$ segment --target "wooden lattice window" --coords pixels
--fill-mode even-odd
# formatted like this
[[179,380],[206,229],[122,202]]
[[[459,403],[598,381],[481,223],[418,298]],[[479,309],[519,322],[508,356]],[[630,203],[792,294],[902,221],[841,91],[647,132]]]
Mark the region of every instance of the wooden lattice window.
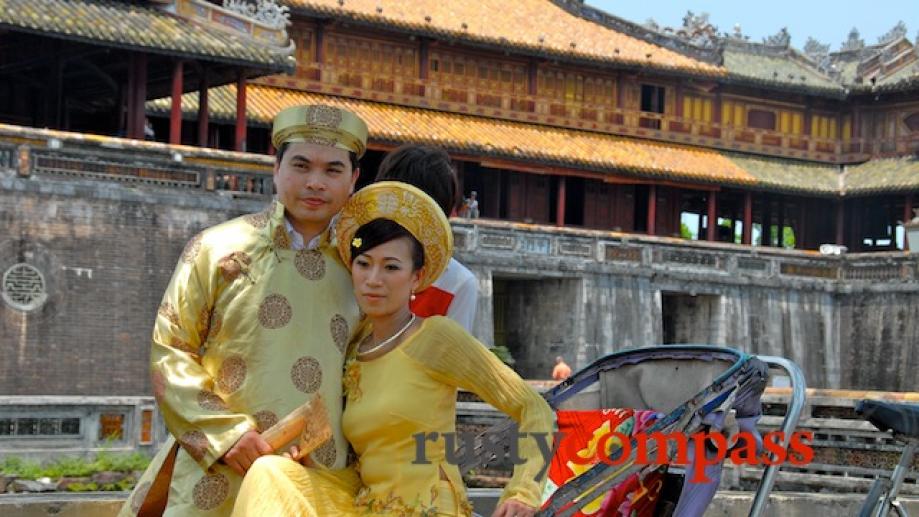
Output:
[[590,105],[614,107],[616,98],[615,83],[612,78],[579,74],[556,69],[540,69],[537,73],[537,90],[540,96],[561,102],[572,103],[582,103]]
[[432,79],[444,86],[445,90],[464,90],[468,88],[473,88],[478,92],[517,95],[526,95],[528,88],[528,80],[525,66],[521,64],[480,58],[445,52],[432,52],[429,59],[429,72]]
[[703,122],[712,122],[713,118],[713,102],[711,98],[693,95],[685,95],[683,98],[683,118]]
[[153,421],[154,411],[150,408],[146,408],[141,411],[141,421],[139,443],[142,444],[151,444],[153,441]]
[[383,41],[339,35],[331,35],[326,38],[326,61],[334,65],[337,69],[338,82],[346,86],[370,88],[393,92],[394,79],[418,79],[417,54],[414,47]]
[[99,420],[99,440],[121,440],[124,435],[124,415],[120,414],[101,414]]

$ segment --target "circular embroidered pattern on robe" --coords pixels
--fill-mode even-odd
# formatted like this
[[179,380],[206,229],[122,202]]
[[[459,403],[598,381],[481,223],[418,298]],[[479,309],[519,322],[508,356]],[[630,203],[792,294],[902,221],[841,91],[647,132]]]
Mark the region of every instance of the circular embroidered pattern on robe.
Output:
[[256,421],[257,428],[259,432],[263,432],[271,427],[278,422],[278,416],[274,412],[267,410],[257,412],[253,416]]
[[151,381],[153,393],[155,398],[158,402],[162,402],[165,395],[166,387],[166,380],[164,374],[159,370],[154,368],[151,373]]
[[199,233],[189,240],[184,249],[181,255],[181,260],[186,263],[190,264],[194,262],[200,250],[202,241],[202,234]]
[[190,344],[182,340],[177,336],[171,336],[169,346],[188,353],[194,354],[198,354],[198,349],[193,348]]
[[337,458],[337,451],[335,445],[334,439],[330,439],[318,447],[311,455],[314,460],[315,461],[327,467],[332,468],[334,465]]
[[180,322],[178,313],[174,306],[168,301],[164,301],[158,308],[158,315],[165,317],[169,322],[176,326],[180,325]]
[[251,213],[243,216],[243,220],[255,228],[259,229],[263,228],[268,224],[269,218],[269,213],[266,211],[261,211],[263,212]]
[[197,323],[199,342],[203,344],[209,337],[216,336],[219,332],[222,326],[222,319],[218,313],[210,308],[206,306],[201,311]]
[[242,385],[245,380],[247,372],[246,363],[241,355],[232,355],[223,361],[218,371],[217,378],[217,386],[220,392],[227,394],[237,391]]
[[218,267],[220,270],[222,278],[227,282],[232,282],[241,274],[248,273],[249,267],[251,263],[251,258],[245,252],[234,252],[218,260]]
[[291,370],[291,378],[294,385],[299,391],[306,393],[312,393],[318,390],[321,384],[322,378],[322,371],[319,361],[312,357],[306,356],[298,359],[293,366]]
[[332,319],[330,323],[330,330],[332,338],[340,352],[344,353],[347,346],[349,335],[349,330],[347,320],[341,315],[336,314]]
[[295,266],[299,273],[305,278],[313,281],[321,279],[325,273],[325,262],[322,253],[317,250],[299,250],[295,257]]
[[227,406],[224,400],[220,396],[213,392],[205,390],[200,390],[197,396],[197,403],[200,408],[209,411],[223,411],[227,410]]
[[277,294],[272,294],[265,297],[259,307],[258,316],[259,321],[262,326],[269,329],[275,329],[283,327],[290,321],[292,314],[292,309],[290,303],[283,295]]
[[196,507],[202,510],[211,510],[221,505],[228,497],[230,484],[228,478],[219,472],[207,475],[199,480],[195,485],[193,491],[193,500]]
[[199,461],[204,458],[209,443],[205,434],[200,431],[188,431],[179,437],[178,442],[195,461]]
[[275,228],[272,238],[274,244],[277,248],[286,249],[290,249],[291,245],[291,240],[289,235],[286,229],[283,225],[280,225]]
[[137,486],[131,499],[131,510],[136,514],[140,509],[152,485],[152,483],[148,481],[141,484]]

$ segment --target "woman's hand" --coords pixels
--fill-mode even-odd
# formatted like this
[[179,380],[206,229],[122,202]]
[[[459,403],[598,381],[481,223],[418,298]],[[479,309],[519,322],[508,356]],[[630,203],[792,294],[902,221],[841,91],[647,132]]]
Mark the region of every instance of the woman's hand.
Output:
[[518,501],[509,498],[498,506],[492,516],[493,517],[533,517],[536,512],[536,508],[527,505]]
[[311,458],[308,454],[299,459],[300,460],[296,459],[300,456],[300,451],[298,446],[294,445],[290,447],[288,452],[281,453],[283,457],[297,461],[305,466],[309,467],[313,467],[315,466]]

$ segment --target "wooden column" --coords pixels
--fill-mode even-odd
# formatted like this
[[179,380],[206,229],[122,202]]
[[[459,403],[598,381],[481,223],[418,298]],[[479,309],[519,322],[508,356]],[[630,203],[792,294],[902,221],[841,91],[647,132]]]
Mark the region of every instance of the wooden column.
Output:
[[717,212],[716,208],[717,198],[717,191],[711,191],[708,193],[707,206],[707,221],[706,240],[711,241],[716,241],[717,217]]
[[52,127],[56,129],[66,129],[64,122],[63,112],[65,111],[64,92],[64,70],[67,63],[58,55],[53,62],[53,83],[54,81],[52,102],[53,108],[51,114],[53,121]]
[[130,95],[130,104],[128,110],[128,126],[129,132],[127,137],[142,140],[145,138],[144,132],[145,126],[145,109],[147,78],[147,54],[137,53],[132,55],[132,66],[134,79],[133,84],[133,90]]
[[241,152],[245,152],[247,146],[246,142],[247,130],[246,102],[247,86],[247,80],[244,71],[240,70],[237,80],[237,92],[235,134],[235,150]]
[[752,212],[752,193],[745,191],[744,198],[743,228],[742,231],[742,244],[751,245],[753,219]]
[[761,244],[765,246],[773,246],[771,231],[772,210],[771,197],[767,194],[763,194],[762,198],[763,206],[763,220],[761,226]]
[[799,249],[807,249],[811,243],[808,235],[807,220],[807,203],[803,201],[799,204],[798,215],[798,227],[795,233],[796,239],[795,247]]
[[134,104],[136,77],[133,55],[129,57],[127,71],[127,79],[125,88],[122,97],[123,101],[121,119],[123,123],[123,132],[120,134],[126,138],[131,138],[134,133],[133,125],[133,121],[131,117],[131,109]]
[[202,67],[200,73],[201,75],[199,83],[198,102],[198,145],[201,147],[208,147],[209,122],[209,101],[208,97],[209,91],[209,82],[208,71],[206,67]]
[[785,224],[784,226],[785,216],[785,204],[783,199],[779,197],[778,206],[777,243],[778,247],[784,247],[784,232]]
[[419,79],[426,80],[429,78],[429,71],[430,67],[429,58],[429,41],[425,38],[421,38],[419,44]]
[[687,115],[683,111],[683,93],[682,86],[678,84],[675,88],[675,116],[680,117],[691,116],[692,114]]
[[715,98],[713,102],[712,122],[716,124],[722,124],[722,95],[720,91],[716,93]]
[[537,95],[538,73],[538,64],[535,62],[530,62],[527,69],[528,77],[528,95],[534,96]]
[[837,245],[844,245],[844,213],[845,215],[844,206],[845,206],[843,200],[838,200],[836,208],[836,224],[835,226],[836,230],[836,234],[835,239]]
[[184,91],[183,80],[184,63],[180,60],[176,60],[174,67],[172,80],[171,99],[170,123],[169,144],[181,144],[182,110],[181,108],[183,89]]
[[324,49],[324,28],[321,24],[316,27],[315,38],[316,50],[315,48],[316,64],[323,64],[325,60],[324,58],[325,54]]
[[556,226],[564,226],[565,222],[566,192],[566,178],[562,176],[559,178],[556,208]]
[[655,235],[656,231],[656,185],[650,185],[648,193],[647,232],[648,235]]
[[909,194],[905,196],[903,220],[904,226],[904,241],[903,250],[908,252],[909,248],[908,237],[906,230],[905,224],[910,222],[913,217],[913,195]]

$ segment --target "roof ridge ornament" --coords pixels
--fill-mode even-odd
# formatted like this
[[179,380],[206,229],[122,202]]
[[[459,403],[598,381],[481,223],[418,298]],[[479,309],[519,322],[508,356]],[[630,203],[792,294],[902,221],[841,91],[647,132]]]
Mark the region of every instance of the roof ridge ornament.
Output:
[[223,0],[223,7],[227,10],[241,14],[269,26],[283,29],[290,25],[290,16],[289,7],[285,5],[279,5],[276,0]]
[[849,33],[848,38],[841,46],[840,51],[844,52],[849,51],[854,51],[863,49],[865,46],[864,40],[860,38],[860,34],[857,28],[853,27]]
[[682,19],[683,23],[681,27],[677,28],[669,27],[661,27],[653,18],[649,18],[644,25],[649,30],[672,37],[699,48],[706,49],[718,48],[718,28],[710,22],[708,13],[704,12],[697,15],[689,9]]
[[763,38],[763,44],[772,47],[781,47],[788,48],[790,45],[791,36],[786,27],[782,27],[777,33],[769,37]]
[[896,41],[906,36],[907,32],[907,28],[904,22],[901,19],[895,26],[886,33],[878,38],[878,45],[887,45]]

